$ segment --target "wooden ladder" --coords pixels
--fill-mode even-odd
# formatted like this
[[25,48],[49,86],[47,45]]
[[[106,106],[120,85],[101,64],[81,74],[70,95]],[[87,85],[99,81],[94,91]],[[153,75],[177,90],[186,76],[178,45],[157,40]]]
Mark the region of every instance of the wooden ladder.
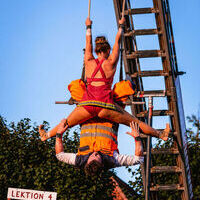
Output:
[[[141,166],[142,172],[143,182],[145,193],[145,200],[152,199],[160,199],[159,196],[164,191],[174,191],[178,192],[179,198],[177,199],[189,200],[193,197],[191,180],[187,152],[187,146],[185,122],[179,77],[179,76],[185,73],[178,70],[175,47],[168,0],[152,0],[152,7],[140,8],[132,8],[131,5],[130,0],[126,0],[125,7],[125,17],[126,21],[123,44],[123,56],[125,72],[134,82],[138,91],[141,92],[138,95],[131,97],[133,101],[146,101],[145,97],[160,98],[164,98],[168,105],[168,109],[153,110],[152,112],[153,120],[156,115],[161,121],[163,116],[167,116],[169,120],[171,130],[170,139],[173,145],[171,148],[158,149],[152,148],[152,144],[151,137],[147,137],[144,135],[142,140],[144,145],[145,162],[143,166]],[[156,28],[148,29],[134,29],[134,15],[155,15]],[[157,35],[159,43],[159,49],[147,50],[138,50],[137,45],[138,36],[144,36],[148,34],[150,38],[153,35]],[[151,79],[155,79],[157,77],[163,77],[164,86],[163,90],[154,89],[150,91],[145,91],[143,86],[144,78],[151,77]],[[149,114],[147,105],[131,105],[131,112],[141,120],[151,124],[152,118],[147,119]],[[160,58],[161,68],[160,70],[156,70],[151,67],[150,70],[143,70],[141,64],[143,58]],[[171,156],[175,157],[175,164],[172,166],[164,165],[154,166],[156,156],[160,156],[164,155],[163,160],[167,156]],[[160,175],[161,174],[165,175],[172,174],[178,177],[176,182],[170,184],[162,183],[164,184],[157,183],[156,175]],[[121,16],[123,0],[113,0],[116,16],[117,24]]]

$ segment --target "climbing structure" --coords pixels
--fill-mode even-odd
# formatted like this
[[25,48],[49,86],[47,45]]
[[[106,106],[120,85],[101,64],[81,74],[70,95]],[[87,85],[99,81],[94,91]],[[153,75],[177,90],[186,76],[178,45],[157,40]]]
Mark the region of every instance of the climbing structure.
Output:
[[[145,97],[148,97],[148,103],[150,103],[150,108],[152,108],[153,99],[164,98],[167,103],[167,109],[164,107],[158,110],[153,110],[152,112],[153,120],[155,116],[162,121],[163,116],[165,116],[169,119],[171,130],[170,139],[172,140],[173,148],[156,149],[152,148],[151,139],[143,136],[143,141],[145,149],[145,163],[142,167],[143,184],[145,189],[145,199],[160,199],[159,196],[163,191],[176,191],[178,194],[180,199],[185,200],[192,199],[193,194],[192,189],[187,152],[187,144],[185,136],[186,131],[179,77],[184,73],[178,71],[176,56],[170,12],[168,0],[152,0],[152,7],[140,8],[134,8],[134,0],[125,0],[125,17],[126,21],[123,45],[123,56],[125,72],[136,84],[137,89],[140,93],[136,97],[132,97],[132,100],[142,101],[146,101]],[[146,36],[146,38],[157,35],[159,45],[159,49],[155,50],[138,50],[137,44],[138,36]],[[146,15],[146,17],[153,15],[155,16],[155,27],[151,29],[134,29],[134,17],[137,15]],[[148,112],[148,106],[144,105],[131,105],[132,113],[142,120],[146,122],[149,115],[149,125],[152,121],[151,113]],[[162,77],[164,87],[163,90],[154,89],[150,91],[144,91],[143,81],[147,77],[151,77],[151,80]],[[175,164],[172,166],[155,166],[153,157],[164,155],[163,160],[166,157],[172,156],[175,160]],[[155,70],[155,65],[152,65],[151,70],[143,70],[141,64],[143,59],[149,59],[158,58],[160,59],[161,69]],[[156,176],[157,175],[163,174],[167,176],[170,173],[179,178],[174,178],[174,183],[163,184],[157,183]],[[117,23],[121,16],[123,0],[113,0],[115,9]]]

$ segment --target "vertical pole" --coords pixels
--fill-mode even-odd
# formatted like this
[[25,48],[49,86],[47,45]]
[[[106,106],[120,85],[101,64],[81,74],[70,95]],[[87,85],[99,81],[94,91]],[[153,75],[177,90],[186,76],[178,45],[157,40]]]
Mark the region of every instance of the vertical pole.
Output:
[[[150,182],[151,176],[150,172],[151,166],[151,152],[152,140],[151,136],[148,136],[147,139],[147,146],[146,163],[146,175],[145,192],[145,200],[149,200],[150,198]],[[148,125],[152,126],[152,121],[153,105],[153,98],[154,97],[150,96],[148,98]]]

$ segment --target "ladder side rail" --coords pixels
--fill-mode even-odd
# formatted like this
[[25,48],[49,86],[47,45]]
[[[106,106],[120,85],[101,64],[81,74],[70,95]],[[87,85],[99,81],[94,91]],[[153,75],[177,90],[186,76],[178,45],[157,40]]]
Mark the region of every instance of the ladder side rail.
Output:
[[[129,76],[133,74],[136,72],[136,73],[140,73],[141,71],[139,60],[139,58],[135,58],[137,59],[132,59],[132,62],[134,62],[134,66],[130,68],[129,74],[128,74]],[[137,89],[137,90],[142,91],[144,91],[142,79],[142,77],[135,77],[135,79],[131,76],[131,79],[138,84],[135,84],[140,86]],[[128,28],[129,32],[131,29],[132,31],[134,30],[134,26],[133,19],[131,13],[128,12],[129,19]],[[129,42],[133,43],[133,48],[128,50],[130,51],[128,52],[133,52],[137,51],[137,46],[136,37],[134,36],[132,36],[132,41],[127,42],[129,43]],[[143,110],[147,110],[146,105],[147,104],[144,104],[142,109],[138,109],[138,105],[136,109],[136,107],[132,107],[131,109],[133,114],[135,115]],[[127,0],[127,9],[130,10],[131,10],[131,7],[130,0]],[[128,63],[127,62],[126,52],[124,50],[123,58],[124,56],[124,63]],[[145,102],[145,98],[141,99],[138,100]],[[139,99],[137,99],[132,98],[132,101],[137,100]],[[124,38],[127,40],[128,40],[128,38]],[[137,109],[137,112],[134,111]],[[124,45],[125,47],[125,42]]]
[[[123,43],[124,50],[123,52],[123,56],[125,72],[126,74],[130,75],[137,71],[137,64],[135,60],[136,59],[127,60],[126,56],[126,52],[133,52],[134,50],[134,43],[132,39],[133,38],[128,38],[126,37]],[[121,15],[122,7],[122,0],[113,0],[115,11],[117,23],[118,23],[119,20]],[[140,112],[146,110],[146,105],[132,105],[131,107],[131,111],[133,115],[135,115]],[[134,79],[132,79],[136,85],[137,90],[139,91],[143,90],[143,87],[142,80],[137,77]],[[141,167],[143,183],[144,189],[145,187],[145,164],[142,164]],[[131,27],[130,21],[128,17],[125,16],[126,21],[126,25],[127,27]],[[146,139],[143,139],[142,142],[145,149],[146,147]],[[135,99],[132,95],[131,100],[132,101],[136,100]],[[147,120],[145,118],[141,118],[142,122],[143,121]],[[145,100],[143,97],[142,101],[144,102]],[[140,100],[141,102],[141,97]],[[127,6],[126,7],[127,9]],[[138,98],[137,99],[138,101]]]
[[[169,74],[171,75],[169,76],[164,77],[165,81],[165,90],[173,90],[171,91],[170,91],[173,95],[167,99],[168,101],[168,108],[173,111],[175,110],[175,106],[176,96],[174,87],[175,87],[173,75],[173,73],[168,73],[172,71],[171,66],[169,55],[167,38],[165,26],[164,23],[162,8],[162,5],[160,0],[153,0],[154,5],[155,9],[158,9],[159,11],[160,12],[155,14],[155,15],[157,27],[161,29],[162,33],[162,35],[158,35],[160,45],[160,49],[163,50],[165,50],[166,57],[162,58],[163,70]],[[173,130],[176,130],[176,122],[175,117],[171,117],[171,125]]]
[[[131,38],[125,38],[123,44],[124,49],[123,53],[123,57],[125,70],[126,75],[130,75],[137,71],[137,63],[135,59],[127,60],[126,56],[126,52],[134,52],[134,44]],[[121,15],[122,9],[122,5],[123,1],[121,0],[113,0],[115,9],[117,24],[119,20]],[[135,115],[140,112],[146,109],[146,105],[134,105],[132,106],[131,107],[132,113]],[[132,79],[136,85],[137,90],[139,91],[143,91],[143,85],[141,79],[137,78]],[[125,16],[126,21],[126,25],[127,27],[131,27],[131,25],[129,17]],[[125,8],[129,7],[128,6],[126,2]],[[132,101],[133,101],[137,100],[133,98]],[[144,98],[142,101],[145,101]],[[141,101],[141,99],[139,100]]]
[[[136,72],[141,73],[141,69],[140,65],[139,58],[136,58],[135,60],[137,68],[136,71],[135,70],[132,74]],[[130,28],[129,29],[133,31],[135,30],[134,27],[133,19],[131,13],[129,13],[130,20],[131,24],[129,26]],[[139,50],[137,48],[136,36],[132,36],[132,37],[134,44],[134,51],[135,51]],[[141,87],[140,91],[144,91],[142,80],[142,78],[138,76],[138,77]],[[130,0],[126,1],[129,3],[127,3],[128,5],[128,10],[131,10],[131,7]],[[124,57],[126,57],[126,56],[125,54]],[[126,58],[124,59],[128,60]],[[145,101],[145,99],[142,100]],[[146,111],[146,106],[145,109]]]
[[173,56],[175,67],[177,73],[178,71],[178,67],[176,53],[174,38],[173,32],[172,23],[171,17],[169,4],[168,0],[165,0],[165,2],[167,13],[167,17],[170,31],[171,35],[171,42],[172,46],[171,44],[173,51]]
[[[127,61],[126,54],[126,52],[132,52],[137,51],[137,45],[135,37],[132,37],[132,40],[127,38],[125,38],[123,45],[124,50],[123,53],[123,57],[125,69],[125,73],[130,76],[130,74],[132,74],[137,71],[140,70],[140,66],[139,61],[138,59],[132,59],[131,61]],[[132,18],[131,14],[125,16],[127,26],[129,30],[134,30],[134,27]],[[121,14],[120,5],[122,4],[122,1],[114,1],[115,8],[115,12],[118,14],[116,16],[117,20],[117,24],[118,22],[119,17]],[[139,88],[139,91],[143,91],[143,85],[141,80],[140,80],[139,81],[139,86],[142,88]],[[130,7],[130,2],[131,1],[127,0],[125,6],[125,7],[129,9]],[[120,2],[121,2],[121,4],[119,3]],[[139,76],[139,80],[140,78]]]
[[175,75],[177,72],[174,65],[173,52],[173,50],[171,44],[171,31],[169,27],[168,18],[168,16],[166,15],[168,15],[166,6],[164,1],[162,1],[163,14],[164,18],[164,22],[166,33],[168,45],[169,57],[171,64],[172,72],[174,76],[175,79]]
[[[135,59],[128,60],[127,61],[125,52],[134,52],[134,46],[133,42],[131,38],[125,38],[123,46],[124,48],[123,58],[124,62],[125,71],[126,75],[130,75],[137,71],[137,64],[135,60]],[[123,0],[113,0],[115,11],[117,24],[121,16]],[[132,113],[135,115],[140,112],[146,110],[146,105],[132,105],[131,108]],[[132,79],[136,85],[137,90],[139,91],[143,91],[143,85],[142,80],[137,77],[133,79]],[[130,21],[128,17],[126,15],[125,17],[126,21],[126,25],[127,27],[131,27]],[[136,99],[132,97],[131,100],[134,101],[135,101]],[[127,8],[128,7],[126,3],[125,8]],[[143,97],[142,101],[144,102],[145,100]],[[140,119],[144,121],[144,118]],[[140,101],[141,101],[141,97],[139,100]],[[138,98],[137,100],[138,101]]]
[[[166,80],[166,86],[174,85],[171,87],[176,89],[175,91],[174,89],[174,99],[171,100],[173,101],[169,101],[169,105],[171,109],[172,108],[175,113],[174,118],[173,116],[172,121],[175,131],[179,133],[178,136],[178,141],[182,148],[183,147],[182,142],[181,131],[180,124],[178,108],[177,95],[176,93],[177,89],[175,84],[175,75],[174,68],[172,68],[172,65],[170,57],[171,57],[170,52],[168,40],[166,38],[167,43],[165,44],[165,48],[167,56],[168,56],[167,59],[168,64],[171,64],[167,66],[170,67],[171,75],[169,78],[169,80]],[[184,184],[184,192],[182,192],[182,199],[189,199],[188,191],[188,187],[187,183],[188,181],[185,182],[184,180],[188,180],[187,179],[185,172],[184,160],[182,160],[180,156],[178,156],[177,161],[177,165],[181,167],[182,171],[182,175],[179,176],[179,181],[183,186]],[[163,36],[169,39],[168,36],[168,31],[166,27],[166,24],[164,12],[162,11],[160,14],[160,19],[164,21],[162,23],[165,27],[164,33]],[[159,0],[158,5],[160,10],[163,8],[161,3],[163,2]],[[166,47],[167,45],[167,49]]]
[[[165,77],[166,86],[168,89],[168,87],[173,89],[174,87],[176,90],[171,91],[175,94],[171,97],[173,98],[168,98],[169,108],[174,112],[174,116],[171,116],[171,120],[173,128],[177,133],[180,133],[177,136],[178,141],[182,148],[183,148],[183,143],[181,135],[181,125],[178,107],[177,96],[177,90],[178,92],[180,91],[176,89],[177,85],[175,83],[175,79],[174,74],[172,70],[170,60],[169,53],[168,49],[169,50],[167,39],[167,32],[165,27],[165,23],[164,19],[162,1],[164,0],[157,0],[159,1],[152,0],[154,1],[154,5],[158,6],[160,12],[159,17],[157,14],[156,20],[158,24],[159,19],[163,30],[161,31],[163,32],[162,37],[164,37],[159,39],[163,40],[160,42],[161,48],[163,48],[163,44],[162,41],[164,41],[164,48],[166,51],[166,57],[164,61],[163,59],[163,67],[168,70],[172,72],[170,77]],[[183,171],[183,176],[184,180],[187,180],[185,184],[185,181],[183,181],[181,175],[179,179],[184,186],[185,189],[183,193],[182,198],[183,199],[189,200],[190,199],[188,189],[188,180],[185,171],[186,168],[185,167],[184,162],[179,155],[179,159],[181,167]]]
[[[119,25],[119,20],[121,17],[122,8],[123,0],[113,0],[115,11],[116,19],[118,27]],[[126,74],[130,73],[130,69],[129,67],[130,63],[129,63],[127,63],[127,60],[125,56],[123,54],[123,56],[125,71]],[[124,40],[123,44],[123,48],[125,47],[126,49],[124,49],[124,52],[129,50],[128,49],[132,49],[133,47],[129,45],[132,44],[130,41]],[[129,22],[127,17],[125,15],[126,23],[127,25]],[[134,63],[132,63],[130,64],[133,64],[134,66]]]
[[[137,51],[137,45],[135,36],[131,37],[125,37],[124,42],[124,51],[123,58],[125,67],[127,62],[129,67],[127,73],[129,76],[135,73],[136,72],[140,71],[139,59],[136,58],[136,59],[127,60],[126,53],[127,52],[133,52]],[[143,106],[135,105],[131,106],[131,111],[133,115],[136,115],[141,112],[147,110],[146,105],[147,104],[141,105]],[[132,76],[131,78],[134,82],[136,85],[137,91],[144,91],[143,86],[142,78],[138,76],[134,78]],[[146,182],[146,173],[145,175],[146,169],[146,158],[145,161],[142,165],[141,163],[141,171],[143,183],[144,190],[145,192]],[[126,17],[126,21],[127,29],[130,30],[134,30],[134,26],[132,16],[130,13],[128,16],[128,21]],[[144,139],[142,139],[143,147],[146,151],[147,145],[147,140],[145,137]],[[137,100],[144,102],[145,102],[145,98],[134,98],[132,95],[131,100],[133,101]],[[131,9],[130,1],[128,0],[128,4],[127,8],[130,9]],[[140,120],[147,122],[146,119],[147,118],[141,118]]]
[[[146,160],[146,177],[145,194],[145,200],[149,200],[150,198],[150,191],[151,169],[151,156],[152,142],[152,138],[153,137],[149,136],[147,138],[147,149],[146,153],[147,151]],[[148,125],[152,126],[152,121],[153,123],[152,117],[153,111],[152,113],[153,109],[153,97],[151,96],[149,96],[148,101]]]
[[166,4],[164,0],[162,0],[163,17],[164,21],[165,28],[166,32],[167,40],[168,45],[169,57],[171,64],[172,72],[174,76],[172,77],[176,78],[176,75],[178,71],[178,68],[176,64],[175,66],[175,62],[174,57],[176,55],[175,52],[175,45],[173,48],[172,41],[172,25],[170,28],[169,18],[169,14],[167,9]]
[[[179,140],[181,143],[182,148],[184,153],[184,159],[180,156],[177,158],[178,164],[182,167],[183,171],[183,176],[185,177],[180,176],[181,181],[182,181],[185,188],[186,188],[185,195],[182,195],[184,199],[188,199],[186,198],[192,199],[193,195],[192,190],[191,178],[189,166],[187,151],[187,140],[185,137],[186,130],[184,113],[182,101],[182,96],[181,91],[179,78],[176,78],[176,73],[178,72],[178,67],[176,65],[176,69],[174,69],[173,63],[171,63],[173,70],[177,70],[175,73],[175,76],[172,77],[177,79],[175,79],[175,84],[177,99],[176,103],[177,105],[177,109],[179,120],[178,118],[180,130],[181,131],[179,135]],[[168,24],[169,14],[170,13],[164,13],[162,14],[166,17],[167,15],[167,19],[163,18],[165,19],[165,24],[169,25]],[[164,9],[166,6],[165,1],[163,0],[162,1],[164,7],[165,5]],[[171,43],[169,43],[170,50],[172,50],[173,46],[172,48]],[[171,60],[172,61],[174,57],[174,54],[170,56],[173,57]],[[170,27],[168,25],[168,27],[167,31]],[[172,31],[172,25],[171,27],[171,31]],[[185,182],[184,180],[187,180],[185,184]],[[171,42],[171,38],[169,38],[170,40]],[[175,47],[173,50],[175,51]],[[171,37],[173,36],[171,35],[170,35]],[[171,33],[172,35],[172,32],[170,32]]]

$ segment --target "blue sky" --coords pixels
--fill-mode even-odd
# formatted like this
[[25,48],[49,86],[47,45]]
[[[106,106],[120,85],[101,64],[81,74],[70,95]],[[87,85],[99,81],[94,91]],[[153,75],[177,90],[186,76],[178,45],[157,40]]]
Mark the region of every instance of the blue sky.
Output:
[[[85,20],[87,16],[88,6],[88,0],[78,0],[74,1],[64,0],[57,1],[53,0],[1,0],[0,13],[0,83],[1,87],[0,110],[0,114],[9,121],[18,121],[23,118],[28,117],[39,125],[44,120],[48,121],[52,127],[57,124],[61,119],[65,117],[73,110],[74,106],[60,105],[54,105],[55,101],[69,99],[70,95],[67,90],[67,86],[71,80],[78,79],[81,75],[81,69],[83,62],[83,50],[85,43]],[[200,1],[196,0],[190,1],[182,0],[169,1],[170,5],[179,70],[187,73],[181,77],[181,83],[185,115],[197,114],[200,101],[199,77],[200,71],[199,61],[200,27]],[[112,0],[92,0],[91,18],[93,21],[93,38],[98,35],[105,35],[113,46],[117,29],[114,9]],[[119,140],[119,147],[122,153],[133,153],[133,142],[130,137],[122,134],[128,129],[121,125]],[[150,28],[154,27],[154,16],[137,16],[135,19],[135,28]],[[156,36],[151,38],[138,38],[138,45],[139,49],[158,48]],[[134,7],[147,7],[152,6],[152,0],[130,0]],[[159,80],[149,80],[144,81],[145,88],[151,89],[156,85],[163,87]],[[144,62],[144,65],[155,66],[160,64],[149,60]],[[124,171],[119,169],[119,175],[126,180],[129,178]],[[159,100],[155,100],[156,107],[162,104]],[[118,71],[115,80],[118,80]]]

